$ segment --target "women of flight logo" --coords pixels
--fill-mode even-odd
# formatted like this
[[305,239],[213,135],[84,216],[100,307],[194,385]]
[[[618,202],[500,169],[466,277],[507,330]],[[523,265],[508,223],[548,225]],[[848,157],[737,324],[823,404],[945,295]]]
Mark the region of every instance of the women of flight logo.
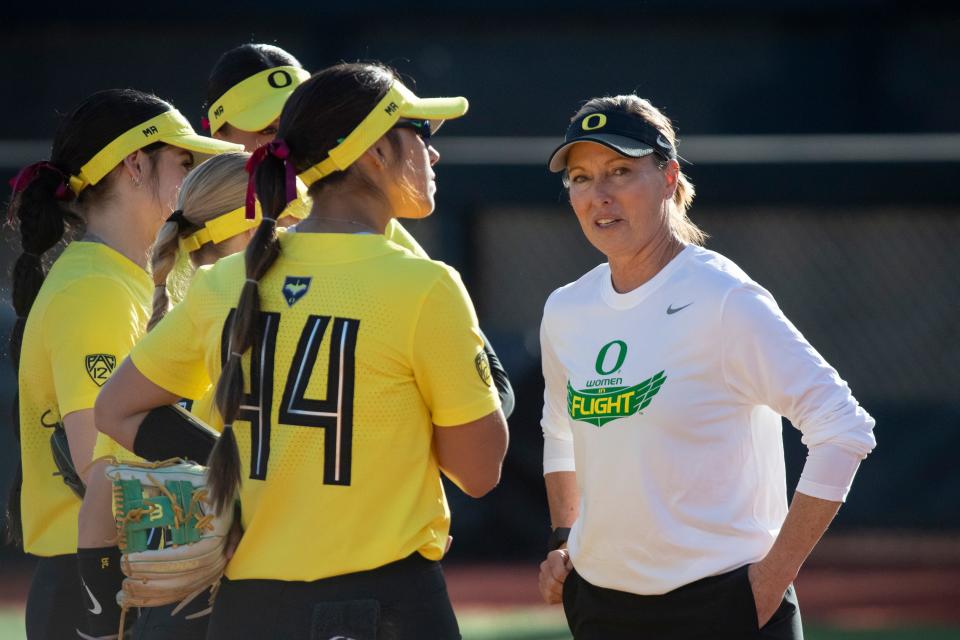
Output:
[[[586,381],[586,389],[575,390],[568,380],[567,391],[567,403],[568,413],[571,419],[585,422],[600,427],[614,420],[637,414],[649,405],[666,379],[665,371],[661,371],[635,385],[624,385],[621,377],[605,377]],[[627,346],[623,340],[614,340],[601,347],[596,360],[595,368],[600,377],[618,373],[626,358]],[[612,367],[605,368],[604,364],[612,348],[617,348],[616,359]]]

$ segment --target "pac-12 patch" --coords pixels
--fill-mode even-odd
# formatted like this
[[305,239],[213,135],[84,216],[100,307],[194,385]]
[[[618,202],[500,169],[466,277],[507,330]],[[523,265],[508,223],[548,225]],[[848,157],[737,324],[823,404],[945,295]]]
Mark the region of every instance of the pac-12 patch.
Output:
[[481,380],[489,387],[492,383],[492,377],[488,358],[485,351],[480,351],[475,358],[475,365]]
[[85,356],[85,368],[92,381],[98,386],[102,386],[107,380],[116,366],[116,356],[108,354],[89,354]]
[[298,301],[307,293],[310,284],[311,278],[307,277],[287,276],[282,289],[283,296],[289,306],[293,306]]

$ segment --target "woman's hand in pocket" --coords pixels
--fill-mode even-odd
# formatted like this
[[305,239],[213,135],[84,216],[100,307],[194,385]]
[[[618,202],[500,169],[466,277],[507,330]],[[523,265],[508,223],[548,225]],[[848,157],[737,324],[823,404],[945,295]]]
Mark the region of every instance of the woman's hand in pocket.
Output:
[[748,566],[748,576],[756,607],[758,627],[761,628],[767,624],[780,606],[783,600],[786,591],[792,580],[783,578],[768,570],[762,562]]

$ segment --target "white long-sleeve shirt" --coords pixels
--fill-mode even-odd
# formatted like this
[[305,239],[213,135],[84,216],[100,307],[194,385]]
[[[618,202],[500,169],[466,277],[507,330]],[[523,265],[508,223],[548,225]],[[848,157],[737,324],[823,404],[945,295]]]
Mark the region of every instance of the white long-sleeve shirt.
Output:
[[873,420],[857,403],[846,384],[784,316],[770,294],[724,256],[696,246],[688,246],[650,281],[623,295],[613,290],[609,265],[600,265],[573,283],[554,291],[546,303],[541,330],[545,399],[542,423],[544,438],[544,472],[575,471],[580,492],[580,513],[567,542],[576,571],[594,585],[640,594],[659,594],[764,558],[779,532],[787,512],[781,416],[787,417],[801,432],[809,453],[797,491],[826,500],[844,501],[860,461],[874,448]]

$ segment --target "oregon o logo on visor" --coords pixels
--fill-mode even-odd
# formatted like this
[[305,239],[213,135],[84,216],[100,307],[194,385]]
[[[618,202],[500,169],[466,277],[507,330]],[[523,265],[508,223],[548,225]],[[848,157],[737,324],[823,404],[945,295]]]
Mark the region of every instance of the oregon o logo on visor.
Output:
[[291,76],[287,71],[280,69],[268,75],[267,80],[270,86],[277,89],[289,86],[294,82]]
[[607,122],[607,118],[605,114],[599,113],[588,115],[581,123],[581,128],[586,131],[596,130],[605,126]]

